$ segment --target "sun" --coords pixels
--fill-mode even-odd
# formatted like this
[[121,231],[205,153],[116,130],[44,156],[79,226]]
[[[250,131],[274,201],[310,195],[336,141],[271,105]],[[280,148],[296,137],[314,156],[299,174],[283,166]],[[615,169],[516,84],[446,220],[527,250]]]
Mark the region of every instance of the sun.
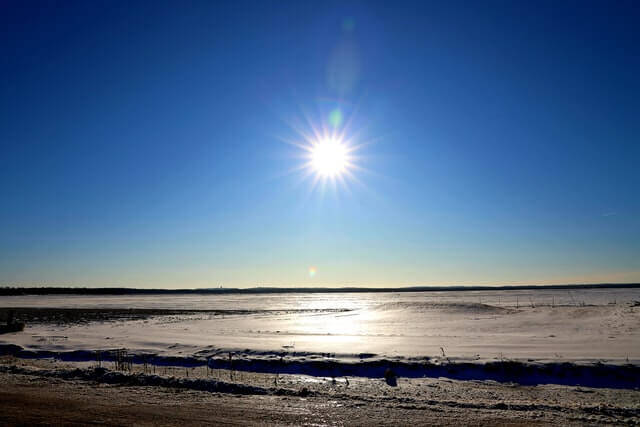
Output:
[[344,173],[349,165],[348,150],[345,144],[339,138],[323,138],[312,144],[311,151],[311,165],[316,173],[323,177],[335,177]]
[[295,121],[290,124],[291,128],[297,135],[293,138],[282,138],[284,142],[296,147],[297,152],[293,155],[298,161],[291,171],[301,176],[301,181],[310,180],[310,193],[332,191],[335,195],[339,191],[351,192],[350,186],[354,185],[363,186],[362,182],[357,175],[367,170],[360,164],[364,159],[360,150],[371,141],[362,141],[362,131],[352,129],[355,118],[351,117],[344,123],[341,114],[336,114],[332,112],[327,122],[320,120],[315,123],[309,115],[302,114],[303,121]]

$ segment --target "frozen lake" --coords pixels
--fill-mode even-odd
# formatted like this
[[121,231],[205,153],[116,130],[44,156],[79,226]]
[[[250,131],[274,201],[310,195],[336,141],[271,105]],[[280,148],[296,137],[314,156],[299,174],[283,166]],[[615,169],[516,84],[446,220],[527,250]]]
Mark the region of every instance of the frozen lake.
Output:
[[23,333],[0,335],[0,343],[16,344],[28,349],[60,351],[124,348],[164,355],[205,356],[230,351],[250,353],[331,354],[345,358],[356,358],[362,353],[392,358],[443,357],[458,360],[483,360],[507,359],[544,361],[602,361],[621,363],[640,361],[640,309],[632,302],[640,300],[640,289],[546,290],[454,291],[401,293],[307,293],[196,295],[192,294],[105,296],[30,296],[0,297],[0,307],[26,307],[92,309],[152,309],[207,310],[211,311],[152,316],[144,319],[96,321],[85,323],[29,323]]

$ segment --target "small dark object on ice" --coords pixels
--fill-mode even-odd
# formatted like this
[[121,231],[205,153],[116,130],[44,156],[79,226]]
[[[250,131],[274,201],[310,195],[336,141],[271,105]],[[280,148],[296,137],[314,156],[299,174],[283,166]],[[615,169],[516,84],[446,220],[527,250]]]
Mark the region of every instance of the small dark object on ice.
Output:
[[303,397],[309,396],[310,394],[309,390],[305,387],[304,387],[298,392],[298,396]]
[[397,386],[397,377],[395,373],[392,369],[388,368],[387,367],[384,374],[385,382],[389,385],[394,387]]
[[14,321],[14,315],[13,311],[9,311],[6,325],[0,325],[0,334],[15,332],[23,331],[26,324],[19,322]]
[[640,301],[634,300],[631,305],[631,307],[636,307],[640,306]]

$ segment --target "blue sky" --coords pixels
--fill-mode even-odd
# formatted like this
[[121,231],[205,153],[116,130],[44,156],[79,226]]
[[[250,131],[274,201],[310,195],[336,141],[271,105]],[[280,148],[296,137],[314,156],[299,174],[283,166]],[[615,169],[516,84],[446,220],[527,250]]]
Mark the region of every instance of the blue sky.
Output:
[[[0,283],[7,285],[61,285],[161,287],[254,286],[397,286],[441,284],[640,282],[640,80],[639,5],[635,1],[593,2],[298,2],[13,2],[0,5],[0,195]],[[342,183],[316,182],[315,171],[302,168],[304,151],[295,145],[311,127],[329,127],[329,113],[339,110],[344,120],[336,126],[354,146],[354,168]]]

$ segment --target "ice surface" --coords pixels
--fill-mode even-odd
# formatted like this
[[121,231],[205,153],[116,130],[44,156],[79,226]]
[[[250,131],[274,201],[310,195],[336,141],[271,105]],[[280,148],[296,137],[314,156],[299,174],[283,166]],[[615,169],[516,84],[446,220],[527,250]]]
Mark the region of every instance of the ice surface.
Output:
[[198,310],[247,310],[244,314],[199,313],[152,317],[144,320],[93,322],[86,324],[29,324],[23,333],[0,335],[0,343],[18,344],[26,349],[60,351],[124,348],[162,355],[203,356],[229,351],[307,355],[331,353],[337,357],[358,358],[365,353],[392,358],[438,357],[459,360],[485,360],[506,359],[548,361],[606,361],[610,363],[638,363],[640,359],[640,307],[631,306],[634,300],[640,300],[640,289],[546,290],[391,293],[302,293],[296,294],[71,296],[21,296],[0,298],[1,307],[140,308]]

